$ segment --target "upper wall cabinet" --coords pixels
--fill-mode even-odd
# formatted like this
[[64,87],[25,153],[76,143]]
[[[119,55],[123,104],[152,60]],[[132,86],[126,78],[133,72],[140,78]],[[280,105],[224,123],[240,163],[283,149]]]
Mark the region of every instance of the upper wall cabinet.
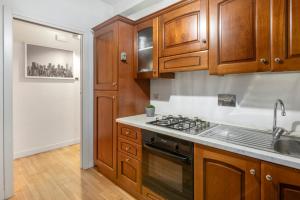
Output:
[[95,90],[118,90],[118,49],[116,48],[118,40],[118,23],[113,23],[102,28],[95,32],[94,37],[94,50],[95,48],[94,55],[95,62],[94,81],[94,86]]
[[272,57],[272,71],[289,71],[300,70],[300,4],[298,0],[272,0],[271,2],[272,14],[271,19],[272,27],[271,31],[272,39],[271,38],[272,43],[271,47]]
[[163,14],[159,18],[159,58],[160,56],[159,67],[161,73],[167,72],[197,70],[208,68],[207,57],[208,42],[207,29],[208,0],[195,0],[193,1],[187,1],[173,9]]
[[270,60],[270,4],[269,0],[209,0],[210,23],[210,39],[209,62],[209,68],[210,74],[220,74],[241,73],[265,71],[271,71]]
[[164,77],[165,78],[173,78],[174,74],[159,75],[159,73],[158,42],[158,17],[153,18],[139,23],[135,26],[134,37],[134,66],[135,71],[133,76],[138,79],[144,79]]

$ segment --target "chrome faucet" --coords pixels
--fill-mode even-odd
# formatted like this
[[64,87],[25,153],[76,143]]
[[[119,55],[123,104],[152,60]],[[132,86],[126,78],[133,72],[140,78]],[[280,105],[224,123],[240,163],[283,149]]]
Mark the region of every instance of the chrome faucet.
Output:
[[278,127],[277,126],[277,111],[278,103],[280,104],[281,108],[281,114],[282,116],[286,116],[285,107],[285,106],[282,100],[281,99],[277,99],[274,106],[274,111],[273,128],[273,139],[277,140],[278,138],[279,140],[280,136],[288,133],[288,131],[282,128]]

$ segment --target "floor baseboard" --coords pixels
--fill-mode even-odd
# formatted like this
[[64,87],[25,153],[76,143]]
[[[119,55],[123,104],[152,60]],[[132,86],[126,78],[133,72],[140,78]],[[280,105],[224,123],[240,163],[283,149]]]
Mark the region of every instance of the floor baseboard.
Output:
[[67,141],[66,141],[59,143],[49,145],[41,147],[31,149],[14,153],[14,159],[25,157],[40,153],[45,152],[56,149],[71,145],[75,144],[79,144],[80,143],[80,139],[78,138],[79,139],[75,139]]

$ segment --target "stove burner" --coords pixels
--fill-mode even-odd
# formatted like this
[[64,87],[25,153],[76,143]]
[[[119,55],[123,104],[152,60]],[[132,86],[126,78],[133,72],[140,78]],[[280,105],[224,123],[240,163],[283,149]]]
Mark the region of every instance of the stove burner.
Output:
[[186,133],[191,134],[199,134],[199,133],[212,127],[216,125],[213,124],[212,126],[210,122],[203,121],[197,117],[196,117],[192,119],[179,115],[178,117],[175,117],[171,115],[165,115],[160,118],[157,117],[155,121],[147,122],[150,124],[154,125],[168,128],[186,132]]

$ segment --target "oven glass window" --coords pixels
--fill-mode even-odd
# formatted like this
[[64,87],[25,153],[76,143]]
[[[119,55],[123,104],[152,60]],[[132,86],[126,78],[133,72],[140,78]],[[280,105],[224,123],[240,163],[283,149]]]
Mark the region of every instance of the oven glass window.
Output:
[[151,190],[168,199],[177,200],[186,200],[193,199],[193,167],[191,163],[185,163],[181,161],[177,161],[164,155],[155,153],[147,150],[143,150],[143,170],[142,168],[143,176],[143,186],[145,186]]
[[162,182],[175,190],[182,193],[183,191],[183,166],[181,165],[161,157],[159,157],[153,154],[149,154],[148,157],[148,163],[146,171],[148,171],[148,176],[158,181]]

